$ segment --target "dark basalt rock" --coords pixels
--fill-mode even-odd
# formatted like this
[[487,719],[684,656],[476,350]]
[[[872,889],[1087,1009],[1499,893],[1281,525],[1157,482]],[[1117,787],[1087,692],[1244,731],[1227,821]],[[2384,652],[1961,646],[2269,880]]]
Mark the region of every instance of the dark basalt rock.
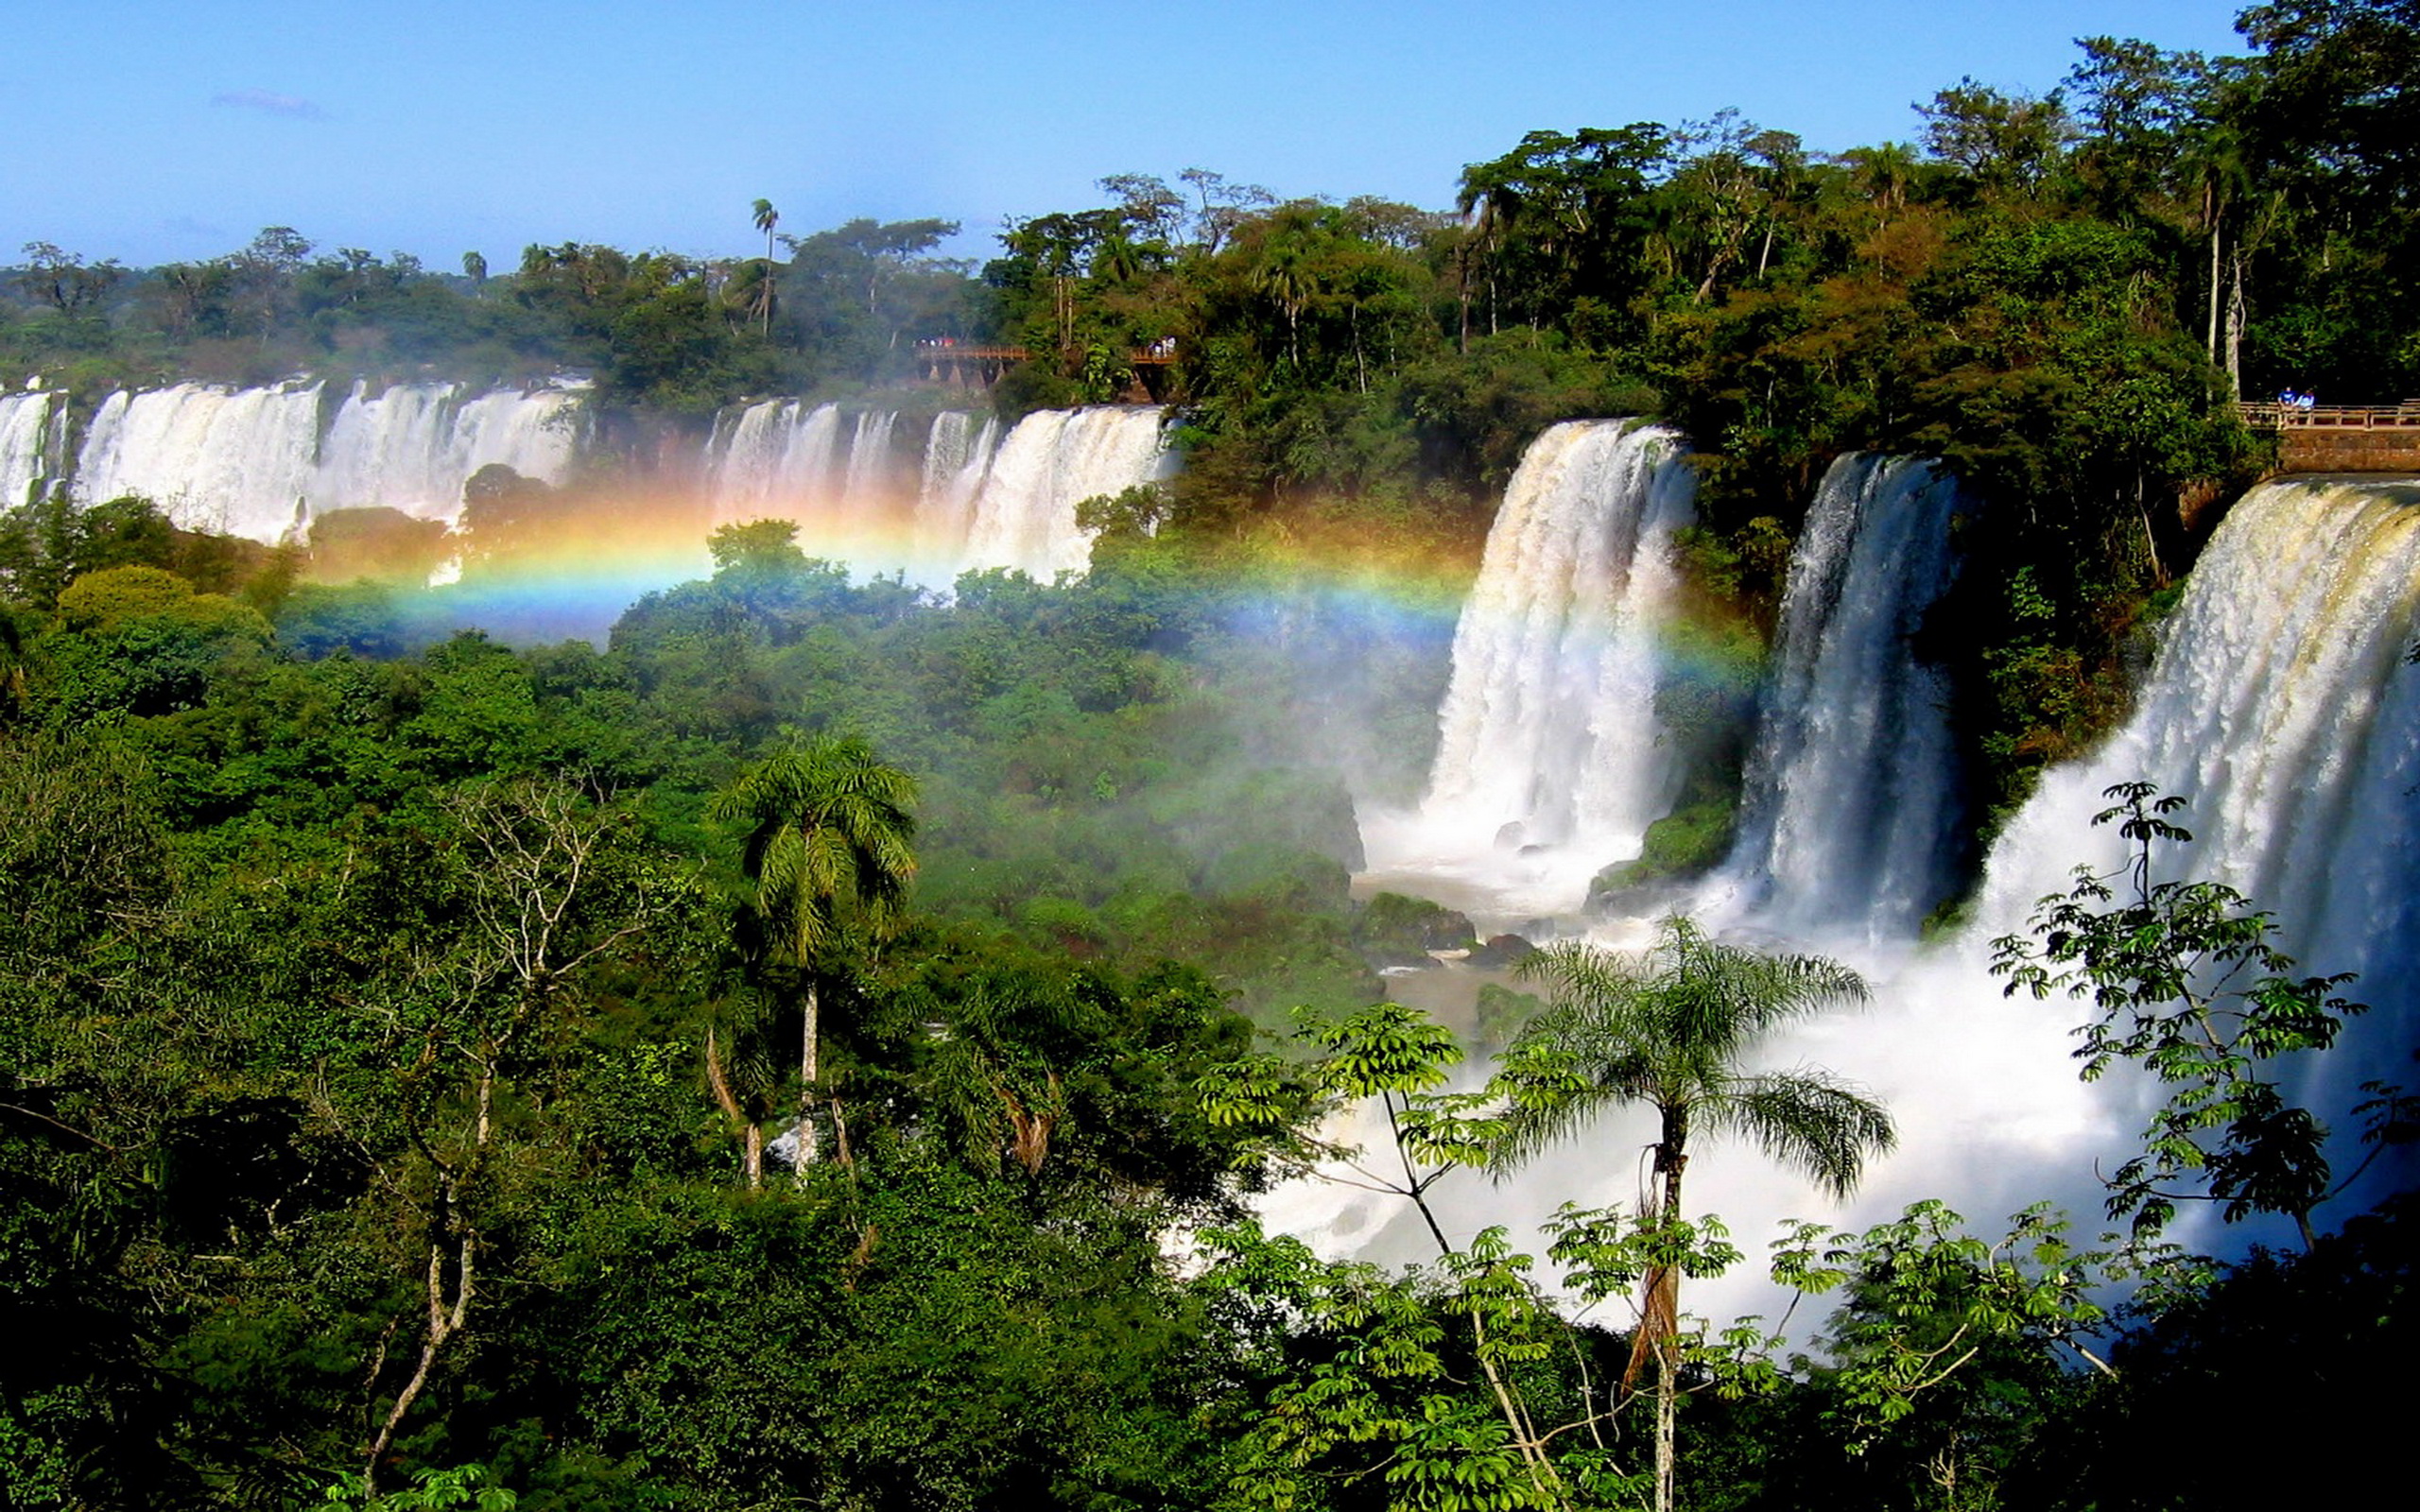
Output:
[[1523,936],[1513,934],[1502,934],[1491,937],[1470,954],[1466,961],[1470,966],[1491,969],[1510,969],[1535,953],[1539,948]]

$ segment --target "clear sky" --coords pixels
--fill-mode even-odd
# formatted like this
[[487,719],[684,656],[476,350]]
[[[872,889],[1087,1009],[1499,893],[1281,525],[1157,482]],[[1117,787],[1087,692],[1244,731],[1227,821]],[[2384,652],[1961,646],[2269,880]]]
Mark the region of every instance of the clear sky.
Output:
[[2103,32],[2203,51],[2237,50],[2232,4],[2199,0],[1331,0],[1326,5],[1070,0],[9,0],[0,81],[0,263],[33,238],[139,266],[232,251],[265,224],[291,225],[320,245],[410,251],[443,268],[475,249],[501,269],[529,242],[595,241],[709,255],[750,249],[749,203],[768,197],[794,233],[860,215],[959,219],[961,252],[981,256],[1002,217],[1098,204],[1092,181],[1108,173],[1208,167],[1288,196],[1373,194],[1443,208],[1462,163],[1502,154],[1528,130],[1702,118],[1730,105],[1824,151],[1915,134],[1910,105],[1967,75],[2010,91],[2054,87],[2074,60],[2073,38]]

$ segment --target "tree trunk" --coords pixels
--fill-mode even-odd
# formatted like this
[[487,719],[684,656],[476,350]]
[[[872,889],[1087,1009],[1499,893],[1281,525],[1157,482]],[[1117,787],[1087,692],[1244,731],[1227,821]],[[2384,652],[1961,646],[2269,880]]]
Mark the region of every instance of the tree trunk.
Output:
[[2169,581],[2159,557],[2155,537],[2148,508],[2144,477],[2138,468],[2135,480],[2135,494],[2148,557],[2155,583],[2162,588],[2168,586]]
[[364,1487],[374,1498],[378,1467],[390,1446],[403,1420],[425,1386],[440,1350],[463,1327],[474,1294],[474,1236],[462,1231],[454,1257],[454,1285],[449,1298],[446,1285],[447,1253],[441,1235],[454,1225],[452,1182],[447,1181],[440,1219],[440,1241],[431,1243],[425,1278],[426,1324],[424,1336],[414,1369],[396,1397],[374,1436],[365,1447]]
[[763,1131],[761,1123],[748,1117],[733,1091],[720,1059],[716,1031],[710,1024],[706,1043],[707,1072],[710,1089],[718,1107],[740,1129],[742,1141],[743,1173],[750,1190],[761,1189],[763,1181]]
[[2234,394],[2239,400],[2242,396],[2239,369],[2239,351],[2247,312],[2244,291],[2244,256],[2240,245],[2231,259],[2232,272],[2226,316],[2224,366]]
[[2220,358],[2219,335],[2221,317],[2221,235],[2215,202],[2215,189],[2204,185],[2204,210],[2208,230],[2210,254],[2207,301],[2208,311],[2206,347],[2211,363],[2216,364]]
[[800,1090],[796,1133],[795,1159],[798,1177],[803,1183],[808,1166],[818,1160],[818,1151],[813,1117],[819,1076],[820,1010],[818,989],[810,977],[804,995]]
[[[1521,1454],[1534,1488],[1547,1505],[1567,1505],[1560,1478],[1535,1431],[1496,1366],[1487,1344],[1484,1323],[1477,1312],[1471,1314],[1476,1355],[1514,1444]],[[1423,1218],[1443,1257],[1450,1257],[1455,1253],[1425,1194],[1425,1185],[1419,1178],[1404,1143],[1392,1094],[1381,1093],[1381,1102],[1387,1112],[1397,1153],[1403,1162],[1407,1184],[1404,1190]]]
[[[1652,1267],[1642,1280],[1641,1319],[1624,1376],[1624,1390],[1631,1390],[1650,1357],[1654,1363],[1657,1398],[1655,1441],[1655,1512],[1671,1512],[1676,1482],[1676,1427],[1679,1388],[1677,1353],[1679,1272],[1671,1265]],[[1653,1170],[1661,1184],[1656,1222],[1666,1231],[1680,1221],[1689,1110],[1685,1107],[1662,1108],[1661,1139],[1654,1150]]]
[[1458,353],[1467,356],[1471,327],[1471,299],[1467,244],[1457,248],[1457,274],[1459,315],[1458,336]]
[[1676,1474],[1676,1431],[1678,1383],[1671,1344],[1668,1340],[1657,1350],[1657,1399],[1654,1450],[1654,1512],[1673,1512]]

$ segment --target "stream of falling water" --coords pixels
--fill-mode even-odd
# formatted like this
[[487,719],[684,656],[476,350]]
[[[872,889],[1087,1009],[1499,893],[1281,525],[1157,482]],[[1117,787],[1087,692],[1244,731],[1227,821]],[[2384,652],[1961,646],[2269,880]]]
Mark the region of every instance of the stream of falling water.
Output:
[[1066,411],[1037,411],[1023,418],[1000,444],[972,501],[961,562],[964,569],[1012,568],[1046,583],[1062,573],[1082,571],[1089,561],[1092,534],[1078,524],[1079,506],[1089,498],[1113,495],[1168,475],[1176,462],[1162,435],[1167,412],[1157,407],[1099,405]]
[[1961,780],[1948,717],[1949,688],[1938,670],[1912,654],[1923,619],[1952,581],[1951,523],[1958,497],[1948,475],[1927,461],[1858,454],[1839,458],[1822,483],[1792,556],[1779,622],[1772,684],[1745,777],[1738,838],[1727,862],[1694,904],[1709,919],[1753,920],[1758,928],[1793,937],[1851,934],[1876,944],[1912,938],[1925,916],[1955,890]]
[[[2236,506],[2197,565],[2127,722],[2092,755],[2053,770],[1993,844],[1967,923],[1949,938],[1920,946],[1913,926],[1932,887],[1901,881],[1935,865],[1950,820],[1941,772],[1907,761],[1937,747],[1928,672],[1912,663],[1907,628],[1954,569],[1945,545],[1952,491],[1923,463],[1852,458],[1828,477],[1802,541],[1743,839],[1711,893],[1733,911],[1725,924],[1763,945],[1824,953],[1860,968],[1876,988],[1870,1008],[1804,1023],[1766,1046],[1762,1065],[1819,1064],[1861,1082],[1893,1110],[1900,1143],[1838,1208],[1743,1143],[1705,1142],[1692,1153],[1689,1208],[1723,1215],[1750,1260],[1721,1280],[1693,1285],[1690,1310],[1719,1319],[1777,1307],[1757,1259],[1785,1216],[1862,1227],[1924,1197],[1944,1198],[1981,1227],[2047,1197],[2096,1232],[2102,1194],[2095,1171],[2133,1153],[2152,1090],[2127,1074],[2083,1085],[2069,1053],[2077,1007],[2007,999],[1988,971],[1991,939],[2024,928],[2036,899],[2066,888],[2078,863],[2111,872],[2123,858],[2115,833],[2090,824],[2111,784],[2141,779],[2191,798],[2196,842],[2169,861],[2170,873],[2227,882],[2280,916],[2283,943],[2312,970],[2364,972],[2355,993],[2373,1005],[2304,1090],[2339,1127],[2359,1079],[2412,1075],[2409,1057],[2420,1020],[2412,971],[2420,923],[2420,668],[2405,665],[2420,607],[2420,485],[2288,479],[2260,487]],[[1501,1186],[1457,1175],[1437,1194],[1458,1240],[1491,1223],[1531,1233],[1559,1202],[1635,1201],[1652,1129],[1641,1114],[1618,1113]],[[1572,618],[1564,561],[1540,552],[1538,576],[1494,583],[1495,538],[1456,646],[1454,711],[1467,673],[1512,664],[1505,628],[1473,632],[1474,614],[1549,627]],[[1391,1199],[1329,1189],[1329,1211],[1295,1189],[1274,1210],[1328,1248],[1395,1260],[1422,1259],[1424,1241]],[[1430,793],[1519,792],[1532,810],[1559,800],[1534,794],[1541,771],[1577,788],[1578,765],[1540,766],[1524,755],[1507,771],[1438,772]],[[1534,900],[1535,874],[1517,850],[1499,851],[1495,876],[1439,846],[1464,900]],[[1639,942],[1647,919],[1597,919],[1584,932],[1616,948]],[[1442,765],[1496,760],[1471,741],[1441,747]],[[2184,1235],[2213,1246],[2270,1235],[2221,1237],[2204,1221]],[[1386,858],[1398,877],[1421,865],[1399,845]],[[1535,506],[1508,493],[1505,514],[1516,522]]]
[[58,395],[29,387],[15,393],[0,394],[0,512],[23,506],[47,486],[56,464]]
[[1668,809],[1682,779],[1656,716],[1660,635],[1677,610],[1671,534],[1689,521],[1693,481],[1674,433],[1626,420],[1558,423],[1532,443],[1509,486],[1454,639],[1451,679],[1440,713],[1440,745],[1426,794],[1413,813],[1368,815],[1363,829],[1373,874],[1390,885],[1508,919],[1569,912],[1585,899],[1589,880],[1605,866],[1636,855],[1647,827]]
[[306,529],[314,516],[340,508],[392,507],[424,519],[453,521],[460,509],[463,483],[482,467],[498,464],[542,482],[558,483],[568,473],[579,443],[576,395],[563,389],[503,390],[473,395],[451,384],[354,385],[321,431],[324,388],[317,382],[291,383],[233,390],[198,383],[112,394],[94,414],[74,464],[73,492],[87,505],[133,493],[153,499],[178,524],[272,543]]

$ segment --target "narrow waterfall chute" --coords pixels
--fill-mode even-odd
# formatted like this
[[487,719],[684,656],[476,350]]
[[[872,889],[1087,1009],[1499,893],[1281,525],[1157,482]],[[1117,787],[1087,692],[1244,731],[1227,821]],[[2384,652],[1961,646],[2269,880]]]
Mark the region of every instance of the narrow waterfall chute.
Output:
[[1694,482],[1674,432],[1628,421],[1584,421],[1555,424],[1532,442],[1509,486],[1455,634],[1449,687],[1440,710],[1440,743],[1426,796],[1413,815],[1373,816],[1366,834],[1374,872],[1403,871],[1500,891],[1517,912],[1567,911],[1583,902],[1589,879],[1607,865],[1637,855],[1647,827],[1670,809],[1682,778],[1656,713],[1656,692],[1666,671],[1660,636],[1680,608],[1672,534],[1690,521]]
[[1739,831],[1731,856],[1706,894],[1727,915],[1753,911],[1758,926],[1800,937],[1845,933],[1873,940],[1911,938],[1926,914],[1956,887],[1960,782],[1945,677],[1915,655],[1915,636],[1955,573],[1949,525],[1960,502],[1950,475],[1928,461],[1852,454],[1832,464],[1810,508],[1789,569],[1770,688],[1745,776]]
[[55,433],[52,421],[57,394],[38,389],[0,394],[0,511],[22,507],[50,484],[57,460],[52,450]]
[[890,501],[893,489],[894,463],[890,454],[890,439],[896,418],[896,411],[863,411],[856,417],[842,481],[841,503],[854,521],[861,524],[878,519]]
[[769,517],[807,524],[838,493],[841,413],[836,404],[809,404],[798,400],[775,400],[747,405],[713,440],[708,464],[714,523],[725,525]]
[[798,525],[797,543],[808,555],[879,572],[900,568],[914,552],[903,541],[908,509],[906,471],[891,450],[896,410],[844,411],[837,404],[769,399],[720,416],[705,456],[712,521],[717,526],[770,518]]
[[987,476],[998,443],[999,426],[997,419],[965,411],[945,411],[935,417],[927,436],[917,507],[916,536],[919,558],[945,576],[964,559],[975,502]]

